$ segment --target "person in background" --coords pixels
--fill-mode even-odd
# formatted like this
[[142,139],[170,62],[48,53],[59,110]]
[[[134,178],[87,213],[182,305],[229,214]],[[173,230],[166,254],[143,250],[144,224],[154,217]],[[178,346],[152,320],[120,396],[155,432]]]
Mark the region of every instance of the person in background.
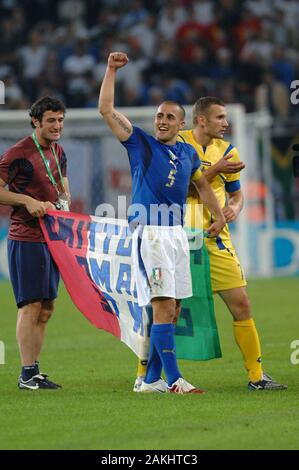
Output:
[[[233,318],[233,327],[235,339],[242,353],[249,380],[248,385],[249,390],[284,390],[287,386],[276,382],[269,376],[263,372],[261,360],[261,350],[259,338],[255,323],[252,317],[250,304],[246,287],[246,280],[231,239],[228,223],[235,221],[243,207],[243,196],[240,181],[240,172],[245,166],[240,160],[238,150],[231,144],[222,139],[228,127],[227,115],[224,102],[218,98],[206,96],[197,100],[193,107],[193,129],[180,132],[179,138],[184,142],[191,144],[196,151],[201,162],[201,167],[216,196],[227,222],[216,238],[206,237],[205,242],[209,254],[212,288],[214,293],[218,293],[228,308]],[[205,231],[213,219],[213,215],[205,204],[204,206],[203,228]],[[200,195],[196,192],[192,191],[188,198],[189,205],[201,203]]]
[[57,296],[59,272],[49,252],[40,227],[38,218],[44,216],[47,209],[60,208],[67,211],[70,203],[69,183],[66,176],[67,164],[65,153],[57,141],[60,139],[64,123],[65,105],[55,97],[45,96],[34,103],[30,110],[31,125],[34,129],[32,134],[24,138],[8,149],[0,158],[0,204],[12,206],[11,221],[8,239],[8,257],[10,276],[18,310],[16,333],[22,364],[21,374],[18,381],[18,387],[22,390],[57,389],[62,387],[49,380],[47,375],[39,372],[39,357],[44,341],[47,324],[54,310],[54,300]]

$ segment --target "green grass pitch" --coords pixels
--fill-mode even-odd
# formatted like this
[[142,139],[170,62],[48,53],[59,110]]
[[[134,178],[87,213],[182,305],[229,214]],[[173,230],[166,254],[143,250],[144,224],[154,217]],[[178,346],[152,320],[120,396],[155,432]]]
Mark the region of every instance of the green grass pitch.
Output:
[[46,341],[41,359],[42,370],[49,373],[52,379],[63,384],[63,389],[56,391],[19,391],[16,386],[19,369],[19,359],[15,336],[16,311],[9,283],[0,283],[0,340],[5,343],[6,363],[0,366],[0,449],[129,449],[195,450],[212,449],[299,449],[299,365],[292,365],[290,361],[291,350],[290,345],[293,340],[299,340],[299,324],[298,277],[289,279],[257,280],[249,282],[249,291],[255,319],[261,338],[264,368],[267,373],[288,384],[289,390],[278,392],[249,392],[246,387],[247,381],[240,354],[234,342],[230,316],[221,301],[217,299],[215,305],[224,358],[207,362],[180,361],[181,370],[188,381],[204,388],[207,392],[205,396],[195,395],[185,396],[136,394],[131,391],[135,376],[136,360],[132,352],[114,337],[93,327],[72,304],[65,289],[61,287],[55,314],[49,325]]

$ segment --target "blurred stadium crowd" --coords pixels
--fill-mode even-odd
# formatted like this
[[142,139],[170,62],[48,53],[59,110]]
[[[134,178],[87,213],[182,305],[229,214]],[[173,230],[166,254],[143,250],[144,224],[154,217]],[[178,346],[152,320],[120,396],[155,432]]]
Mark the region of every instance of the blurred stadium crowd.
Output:
[[290,84],[299,74],[299,1],[293,0],[75,0],[0,0],[1,28],[0,57],[0,78],[5,84],[6,109],[27,109],[30,102],[39,96],[50,93],[60,96],[69,107],[96,107],[99,84],[104,72],[107,55],[112,50],[126,51],[130,59],[130,64],[119,73],[116,99],[117,105],[130,106],[155,105],[163,99],[172,99],[184,104],[193,103],[200,95],[215,94],[230,103],[240,102],[244,104],[248,113],[266,107],[275,118],[282,121],[296,117],[296,107],[290,104]]

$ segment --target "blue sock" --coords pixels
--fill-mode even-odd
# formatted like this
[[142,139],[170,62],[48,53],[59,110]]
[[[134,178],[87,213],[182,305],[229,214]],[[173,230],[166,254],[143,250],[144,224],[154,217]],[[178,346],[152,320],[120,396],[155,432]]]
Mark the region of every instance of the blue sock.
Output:
[[40,373],[39,368],[39,361],[35,361],[36,373],[35,375],[38,375]]
[[26,381],[30,380],[33,376],[37,374],[36,370],[37,370],[36,366],[34,365],[30,366],[23,366],[22,368],[21,375],[23,380]]
[[160,379],[162,370],[162,363],[159,355],[154,344],[154,338],[155,334],[152,334],[152,329],[154,325],[152,325],[150,335],[150,345],[148,362],[146,375],[145,380],[146,383],[152,383]]
[[170,324],[153,324],[151,330],[151,339],[160,357],[167,380],[169,386],[171,386],[178,378],[182,376],[178,368],[176,356],[175,343],[174,337],[175,325],[168,323]]

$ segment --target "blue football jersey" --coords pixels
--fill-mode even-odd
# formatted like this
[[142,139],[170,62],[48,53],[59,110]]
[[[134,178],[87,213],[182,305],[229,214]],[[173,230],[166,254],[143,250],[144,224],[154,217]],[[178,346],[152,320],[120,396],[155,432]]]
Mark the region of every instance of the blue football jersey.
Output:
[[136,221],[145,225],[183,225],[184,210],[190,178],[198,179],[201,175],[200,168],[200,161],[195,150],[191,145],[177,141],[175,145],[166,145],[137,127],[133,127],[133,132],[129,139],[122,143],[127,150],[130,163],[132,178],[132,203],[129,215],[129,222]]

